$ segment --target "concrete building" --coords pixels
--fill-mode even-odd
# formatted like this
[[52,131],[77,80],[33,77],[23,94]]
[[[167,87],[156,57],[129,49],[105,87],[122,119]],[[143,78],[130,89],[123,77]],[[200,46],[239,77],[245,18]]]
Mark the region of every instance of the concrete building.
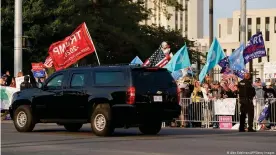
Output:
[[[247,18],[246,37],[248,41],[251,36],[258,32],[262,32],[265,43],[267,53],[267,57],[258,58],[253,60],[253,68],[257,70],[259,75],[256,76],[264,79],[263,68],[263,64],[267,62],[271,62],[276,61],[276,8],[272,9],[265,9],[251,10],[247,10]],[[233,18],[226,18],[217,20],[217,25],[216,36],[225,52],[227,56],[231,55],[234,50],[239,47],[240,43],[240,30],[239,32],[240,26],[240,11],[233,11]],[[201,39],[197,39],[199,43],[198,44],[208,45],[208,37]],[[206,53],[209,50],[205,50]],[[209,48],[207,45],[207,49]],[[247,67],[248,69],[248,64]]]
[[159,26],[163,26],[168,29],[180,30],[182,34],[182,36],[186,37],[189,39],[202,38],[203,36],[203,0],[178,0],[179,3],[183,6],[184,10],[185,11],[178,11],[173,7],[169,7],[165,5],[159,0],[144,0],[146,9],[151,9],[153,14],[150,19],[146,20],[140,24],[145,24],[150,25],[154,24]]

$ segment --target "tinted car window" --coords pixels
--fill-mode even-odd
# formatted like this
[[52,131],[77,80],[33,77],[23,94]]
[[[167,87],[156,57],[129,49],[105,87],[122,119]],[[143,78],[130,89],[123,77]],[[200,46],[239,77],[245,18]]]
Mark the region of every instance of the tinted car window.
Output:
[[124,86],[125,84],[125,80],[124,73],[122,72],[95,72],[95,83],[96,85],[100,85],[117,86]]
[[47,83],[47,87],[51,89],[57,89],[61,88],[63,80],[64,75],[58,75],[56,76]]
[[70,85],[72,87],[80,87],[84,86],[84,74],[73,74],[72,77]]
[[140,69],[136,69],[138,70],[133,70],[132,73],[133,83],[136,88],[141,89],[160,88],[169,88],[176,87],[176,85],[174,82],[174,80],[169,72],[165,70],[152,70]]

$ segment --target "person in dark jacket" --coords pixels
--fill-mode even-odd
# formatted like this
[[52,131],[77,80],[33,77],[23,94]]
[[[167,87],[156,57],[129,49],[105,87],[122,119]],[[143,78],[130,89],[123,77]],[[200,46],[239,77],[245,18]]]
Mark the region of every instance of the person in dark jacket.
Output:
[[[264,96],[265,102],[269,104],[269,113],[268,117],[270,118],[270,122],[275,122],[276,120],[275,121],[276,115],[275,117],[276,105],[275,100],[276,96],[276,92],[275,91],[272,87],[272,86],[271,82],[266,82],[266,87],[264,87]],[[271,129],[271,126],[270,127]]]
[[245,124],[246,114],[248,114],[248,132],[256,132],[253,129],[254,110],[253,99],[256,94],[255,90],[252,85],[250,79],[250,75],[251,74],[247,73],[244,75],[244,79],[242,80],[238,83],[238,87],[240,103],[240,109],[241,113],[240,118],[240,124],[239,131],[241,132],[245,132]]
[[29,76],[25,76],[24,79],[24,83],[23,81],[20,85],[20,90],[29,89],[27,88],[32,88],[32,86],[30,82],[29,81],[30,77],[29,79]]

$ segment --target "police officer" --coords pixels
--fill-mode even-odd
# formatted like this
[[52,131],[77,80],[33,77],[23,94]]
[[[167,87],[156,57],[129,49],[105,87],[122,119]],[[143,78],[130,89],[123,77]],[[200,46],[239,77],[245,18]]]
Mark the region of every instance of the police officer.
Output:
[[248,123],[249,129],[248,127],[248,132],[255,132],[255,130],[253,130],[253,126],[254,110],[253,99],[256,93],[255,94],[255,90],[252,85],[250,79],[250,75],[251,74],[247,73],[244,75],[244,79],[239,82],[238,86],[240,103],[240,108],[241,112],[240,119],[240,124],[239,131],[241,132],[245,132],[245,127],[244,129],[246,114],[248,114]]

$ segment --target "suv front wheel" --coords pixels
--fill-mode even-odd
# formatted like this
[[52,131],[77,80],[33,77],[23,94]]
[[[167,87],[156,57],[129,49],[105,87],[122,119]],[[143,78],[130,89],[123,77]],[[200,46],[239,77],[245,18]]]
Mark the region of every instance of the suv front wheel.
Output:
[[15,110],[13,119],[15,128],[19,132],[30,132],[34,129],[35,125],[35,120],[32,114],[30,106],[26,105],[21,105]]
[[110,108],[109,104],[98,104],[92,114],[91,119],[91,125],[92,131],[96,134],[94,135],[101,136],[107,136],[111,135],[114,131],[114,129],[112,125],[111,110],[111,106]]
[[140,132],[141,132],[146,135],[155,135],[159,133],[161,129],[162,125],[162,122],[161,121],[157,121],[155,122],[147,122],[140,125],[139,128]]

